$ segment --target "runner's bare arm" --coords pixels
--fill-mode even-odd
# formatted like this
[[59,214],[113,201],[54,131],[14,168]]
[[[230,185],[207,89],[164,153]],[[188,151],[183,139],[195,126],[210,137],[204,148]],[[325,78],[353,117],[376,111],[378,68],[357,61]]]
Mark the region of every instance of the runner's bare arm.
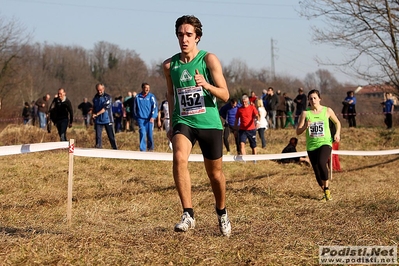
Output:
[[[207,82],[201,74],[201,78],[196,76],[197,85],[201,86],[205,89],[212,93],[211,94],[227,103],[230,97],[226,81],[224,77],[221,64],[218,58],[213,53],[208,53],[205,57],[205,61],[207,66],[210,71],[211,76],[213,81],[215,85],[212,85]],[[197,81],[197,78],[199,79],[200,85]]]
[[[165,79],[166,77],[167,89],[167,98],[169,110],[170,121],[172,121],[173,116],[174,104],[174,94],[173,85],[170,73],[170,66],[171,58],[168,59],[163,62],[163,68]],[[171,131],[172,133],[172,128],[170,128],[169,132],[167,133],[168,135],[168,137],[171,141],[172,136]]]
[[299,118],[298,125],[296,130],[296,134],[299,135],[303,133],[308,127],[309,125],[309,121],[305,121],[306,115],[306,111],[303,111],[300,116]]

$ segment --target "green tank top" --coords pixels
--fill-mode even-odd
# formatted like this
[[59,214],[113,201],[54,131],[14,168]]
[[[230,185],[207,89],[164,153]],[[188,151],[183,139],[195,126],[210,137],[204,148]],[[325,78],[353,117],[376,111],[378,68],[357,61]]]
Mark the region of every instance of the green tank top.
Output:
[[187,63],[183,63],[180,59],[180,53],[175,55],[171,58],[170,69],[170,73],[174,89],[174,106],[172,124],[174,126],[181,123],[194,128],[203,129],[217,129],[224,130],[219,116],[216,100],[216,97],[212,95],[209,91],[197,86],[194,79],[195,72],[196,68],[205,78],[210,84],[214,85],[209,70],[206,65],[204,58],[207,53],[206,51],[200,50],[196,57],[191,61]]
[[309,127],[306,131],[306,147],[308,151],[312,151],[324,145],[332,146],[332,141],[330,129],[329,124],[329,119],[327,115],[327,107],[324,106],[319,114],[314,114],[310,108],[307,108],[306,121],[310,121],[311,123]]

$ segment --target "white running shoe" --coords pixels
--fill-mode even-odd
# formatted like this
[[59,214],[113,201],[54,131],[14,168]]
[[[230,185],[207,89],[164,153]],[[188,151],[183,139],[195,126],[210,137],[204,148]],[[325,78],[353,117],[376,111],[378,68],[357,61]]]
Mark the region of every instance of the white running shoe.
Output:
[[181,221],[175,225],[174,230],[176,232],[186,232],[190,229],[194,229],[195,227],[195,219],[191,217],[189,213],[188,212],[184,212],[182,216]]
[[226,214],[221,215],[223,216],[216,215],[218,216],[219,228],[221,233],[225,236],[229,237],[231,234],[231,224],[227,214],[227,211]]

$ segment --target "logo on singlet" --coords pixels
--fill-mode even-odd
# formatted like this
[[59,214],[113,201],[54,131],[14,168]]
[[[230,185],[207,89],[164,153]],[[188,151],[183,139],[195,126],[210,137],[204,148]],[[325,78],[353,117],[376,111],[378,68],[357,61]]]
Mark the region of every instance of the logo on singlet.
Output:
[[184,70],[181,75],[180,80],[180,81],[184,82],[192,80],[193,77],[190,74],[187,70]]

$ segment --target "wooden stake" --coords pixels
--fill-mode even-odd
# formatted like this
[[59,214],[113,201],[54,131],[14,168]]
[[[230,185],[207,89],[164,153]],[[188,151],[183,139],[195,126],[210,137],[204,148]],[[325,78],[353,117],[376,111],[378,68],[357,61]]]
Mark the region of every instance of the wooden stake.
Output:
[[71,225],[72,211],[72,206],[73,186],[73,176],[74,148],[74,139],[70,139],[69,144],[69,160],[68,179],[68,188],[67,207],[67,219],[69,227]]

